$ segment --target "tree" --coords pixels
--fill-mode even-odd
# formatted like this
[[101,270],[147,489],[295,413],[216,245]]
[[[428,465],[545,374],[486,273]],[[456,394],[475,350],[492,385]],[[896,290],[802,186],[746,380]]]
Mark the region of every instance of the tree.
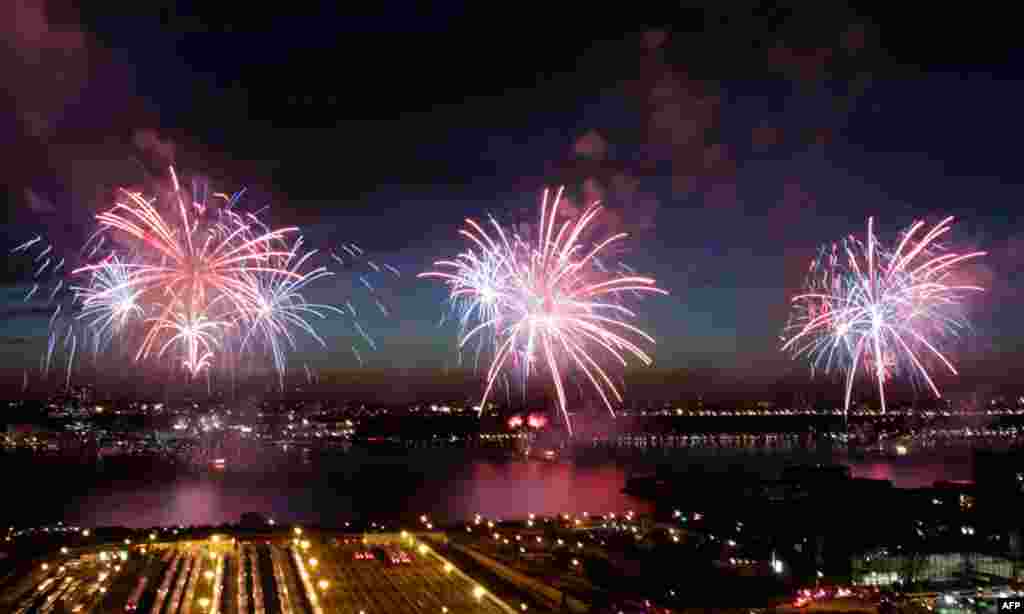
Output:
[[583,559],[583,568],[589,580],[596,586],[614,593],[618,592],[621,589],[622,577],[611,562],[603,558],[594,556],[590,556]]

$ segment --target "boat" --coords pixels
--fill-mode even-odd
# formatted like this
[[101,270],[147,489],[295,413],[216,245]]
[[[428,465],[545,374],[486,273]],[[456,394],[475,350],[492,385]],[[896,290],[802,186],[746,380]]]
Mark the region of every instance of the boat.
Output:
[[558,448],[546,446],[531,446],[526,448],[524,455],[526,458],[550,462],[557,462],[561,456],[560,450]]
[[860,456],[866,458],[876,457],[889,458],[906,456],[914,451],[916,447],[915,443],[912,437],[905,435],[891,438],[882,437],[867,445],[864,445],[856,449],[856,453]]

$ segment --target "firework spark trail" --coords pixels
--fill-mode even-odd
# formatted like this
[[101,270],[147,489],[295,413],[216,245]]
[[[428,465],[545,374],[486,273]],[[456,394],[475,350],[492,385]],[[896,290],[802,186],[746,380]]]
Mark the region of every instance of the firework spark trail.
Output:
[[[284,374],[287,367],[286,348],[297,349],[293,329],[301,329],[326,349],[327,345],[307,319],[311,317],[323,320],[332,312],[344,317],[347,313],[335,306],[310,303],[300,294],[309,284],[334,274],[321,266],[303,274],[298,273],[318,251],[314,250],[301,255],[302,241],[301,237],[278,265],[279,272],[254,275],[250,281],[258,296],[254,312],[245,312],[247,333],[240,346],[243,350],[257,337],[262,340],[269,349],[282,386]],[[303,365],[309,379],[309,366]]]
[[42,300],[45,305],[53,308],[49,320],[49,329],[45,349],[40,361],[40,372],[47,376],[59,353],[63,351],[67,354],[65,382],[69,382],[80,343],[79,337],[88,336],[88,331],[76,323],[73,317],[74,309],[74,295],[70,282],[72,276],[65,269],[67,258],[58,256],[57,249],[40,234],[10,249],[10,254],[27,256],[32,264],[32,285],[23,298],[23,302],[28,303],[34,300]]
[[[307,302],[302,294],[311,284],[334,274],[325,267],[311,265],[317,250],[304,251],[297,227],[270,229],[257,212],[243,211],[238,206],[245,190],[230,194],[211,192],[202,181],[192,180],[191,192],[184,190],[174,169],[169,168],[172,190],[152,199],[139,192],[121,189],[116,204],[96,216],[97,228],[87,238],[74,260],[60,259],[41,234],[15,247],[11,252],[32,257],[35,283],[24,299],[29,302],[42,288],[50,288],[49,301],[57,303],[50,319],[50,333],[41,367],[47,373],[59,349],[68,353],[68,384],[78,347],[88,340],[97,355],[119,337],[131,344],[136,361],[174,355],[174,364],[181,364],[192,379],[216,365],[227,365],[233,376],[241,353],[266,349],[283,387],[288,352],[296,349],[295,330],[302,330],[325,348],[327,344],[311,323],[334,314],[348,315],[342,308]],[[355,258],[362,257],[363,251],[353,244],[345,248]],[[355,320],[354,328],[375,348],[372,339]],[[350,301],[345,301],[354,321],[356,313]],[[381,272],[381,266],[371,263],[370,272]],[[398,276],[397,268],[383,266]]]
[[557,225],[558,210],[563,196],[560,188],[552,202],[546,189],[542,200],[537,237],[530,241],[508,233],[491,217],[490,231],[471,219],[460,233],[472,246],[454,259],[435,262],[436,270],[424,273],[419,277],[440,279],[448,286],[450,305],[458,313],[460,350],[475,338],[481,345],[494,349],[479,409],[481,413],[494,386],[510,364],[520,367],[523,379],[542,369],[547,372],[556,390],[558,406],[571,435],[572,429],[564,386],[565,371],[572,368],[583,375],[614,416],[613,401],[621,404],[622,396],[599,359],[609,359],[625,367],[628,354],[649,365],[652,359],[630,338],[654,343],[654,339],[626,321],[636,315],[620,303],[623,296],[631,292],[665,294],[650,277],[612,273],[598,264],[600,254],[627,236],[619,233],[590,246],[582,244],[582,237],[602,207],[596,202],[577,217]]
[[115,336],[126,328],[130,323],[144,319],[145,311],[139,301],[142,290],[132,285],[132,277],[137,269],[131,263],[122,261],[118,255],[112,253],[103,264],[92,269],[85,285],[71,287],[81,308],[75,318],[83,321],[94,333],[94,353],[99,353]]
[[[379,264],[367,258],[366,253],[360,246],[352,243],[343,243],[330,253],[331,259],[337,263],[341,269],[351,274],[353,279],[359,283],[367,292],[380,312],[385,316],[390,316],[392,310],[387,305],[381,298],[375,285],[371,282],[369,278],[387,277],[384,272],[391,273],[396,279],[401,277],[400,270],[389,264]],[[353,328],[372,350],[377,350],[377,344],[357,319],[358,315],[357,310],[350,299],[344,302],[345,307],[351,315]],[[353,345],[351,349],[353,354],[360,366],[364,366],[364,360],[357,347]]]
[[792,313],[782,337],[782,350],[791,353],[794,358],[809,357],[813,371],[840,371],[846,375],[844,407],[847,412],[851,403],[853,382],[859,370],[869,373],[878,389],[882,411],[886,409],[885,382],[905,373],[913,384],[922,381],[939,398],[941,394],[930,373],[927,362],[939,362],[954,376],[958,371],[941,349],[942,343],[970,325],[962,310],[964,297],[984,290],[979,286],[955,282],[959,265],[983,256],[985,252],[956,253],[938,243],[938,239],[950,233],[953,218],[949,216],[921,235],[925,222],[915,222],[902,236],[894,250],[888,250],[875,236],[873,218],[869,218],[866,239],[862,241],[852,236],[838,244],[822,248],[809,268],[804,290],[792,299]]
[[[444,274],[436,273],[429,275],[446,280],[450,287],[451,312],[456,315],[461,338],[474,327],[474,322],[488,322],[497,323],[499,315],[499,299],[505,291],[502,287],[504,276],[510,272],[503,266],[507,256],[498,250],[481,250],[479,254],[473,251],[466,252],[449,261],[439,261],[434,265],[453,269],[452,273]],[[474,364],[478,366],[481,355],[494,344],[495,334],[478,334],[477,339]],[[500,231],[500,227],[492,217],[491,224]]]
[[[120,281],[90,296],[94,304],[100,305],[127,291],[135,300],[154,304],[159,315],[145,319],[148,329],[136,355],[137,360],[166,354],[170,346],[177,346],[183,356],[182,363],[193,378],[210,364],[215,349],[220,346],[214,331],[232,326],[231,312],[246,313],[257,307],[258,295],[243,276],[255,273],[282,273],[268,262],[273,258],[288,255],[279,246],[287,234],[297,232],[296,227],[267,231],[260,224],[243,222],[241,217],[228,211],[209,220],[206,216],[208,205],[201,201],[188,208],[176,174],[171,167],[178,218],[168,220],[156,207],[157,199],[147,199],[140,193],[122,190],[127,202],[117,202],[113,208],[96,215],[101,229],[108,236],[135,239],[134,270]],[[99,263],[79,267],[73,272],[102,279],[101,270],[112,268],[114,260],[105,259]],[[298,275],[289,271],[284,275]]]

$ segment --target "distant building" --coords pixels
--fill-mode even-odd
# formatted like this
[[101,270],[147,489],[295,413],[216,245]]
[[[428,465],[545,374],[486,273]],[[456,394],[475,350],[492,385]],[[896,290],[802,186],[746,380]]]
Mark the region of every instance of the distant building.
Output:
[[974,462],[977,487],[977,505],[979,513],[990,522],[1005,529],[1007,536],[1005,547],[1008,554],[1018,559],[1024,558],[1024,542],[1021,537],[1024,532],[1024,514],[1020,513],[1024,506],[1024,449],[1017,448],[1007,451],[976,451]]
[[980,490],[997,494],[1003,497],[1012,496],[1018,497],[1024,495],[1024,449],[1017,448],[1006,451],[979,450],[975,452],[975,480]]
[[987,583],[1014,582],[1024,580],[1020,567],[1009,558],[971,553],[937,553],[914,557],[899,554],[877,553],[856,555],[851,561],[853,584],[872,586],[887,586],[902,582],[918,582],[936,585],[953,585],[961,583],[971,584],[980,581]]

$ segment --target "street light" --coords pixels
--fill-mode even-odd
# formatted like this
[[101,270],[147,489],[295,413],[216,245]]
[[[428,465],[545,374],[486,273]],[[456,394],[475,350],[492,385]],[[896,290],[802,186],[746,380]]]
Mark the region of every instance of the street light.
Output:
[[319,588],[322,590],[326,590],[329,586],[329,582],[325,579],[321,579],[318,583]]
[[476,599],[481,600],[485,593],[485,589],[480,586],[476,586],[473,590],[473,594]]
[[308,563],[311,567],[316,568],[318,564],[318,560],[315,558],[309,558]]
[[209,581],[212,581],[214,577],[214,572],[209,570],[207,570],[204,574],[205,579]]
[[199,604],[201,608],[205,609],[209,606],[210,602],[209,598],[204,597],[199,600]]
[[299,527],[295,527],[293,530],[296,536],[297,535],[298,536],[302,535],[303,530]]
[[418,548],[418,550],[421,555],[425,555],[427,553],[428,549],[426,545],[424,544],[420,544]]

